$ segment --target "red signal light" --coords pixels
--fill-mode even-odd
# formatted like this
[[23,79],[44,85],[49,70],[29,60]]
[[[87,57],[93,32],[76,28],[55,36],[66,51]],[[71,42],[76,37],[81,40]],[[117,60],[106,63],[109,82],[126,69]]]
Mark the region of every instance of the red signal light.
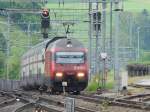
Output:
[[48,38],[48,32],[47,32],[50,25],[50,21],[49,10],[47,9],[43,9],[41,13],[41,27],[43,32],[42,32],[43,34],[43,38]]
[[48,15],[48,12],[47,11],[43,11],[44,16],[45,15]]

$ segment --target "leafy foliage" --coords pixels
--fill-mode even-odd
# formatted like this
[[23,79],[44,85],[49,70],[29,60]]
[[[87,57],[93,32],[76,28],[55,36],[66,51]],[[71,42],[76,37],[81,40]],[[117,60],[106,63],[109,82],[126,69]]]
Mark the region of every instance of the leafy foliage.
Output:
[[149,47],[150,41],[150,37],[149,39],[150,35],[150,32],[149,34],[150,30],[150,20],[149,11],[145,9],[140,13],[138,14],[136,24],[135,25],[141,29],[139,29],[140,43],[140,48],[144,50],[150,50],[150,45]]
[[[27,34],[22,32],[21,29],[24,31],[27,30],[28,26],[25,24],[21,24],[17,26],[16,25],[10,26],[11,32],[10,31],[8,35],[7,33],[7,25],[0,24],[0,32],[3,32],[1,33],[0,34],[0,78],[4,78],[6,74],[6,63],[8,63],[9,71],[9,76],[7,76],[11,79],[18,79],[20,74],[20,67],[21,62],[20,62],[22,54],[26,51],[28,47],[29,37]],[[23,21],[31,23],[40,21],[40,17],[39,15],[15,13],[11,13],[10,15],[11,21],[15,22],[17,23],[18,21],[25,22]],[[9,2],[0,2],[0,8],[19,8],[23,9],[23,8],[27,9],[31,9],[34,8],[39,9],[41,8],[41,4],[37,3],[31,4],[32,3],[27,3],[15,2],[12,4],[7,3]],[[9,34],[10,37],[9,39],[10,47],[9,58],[6,57],[7,42],[4,36],[5,35],[7,39]],[[30,35],[30,40],[32,40],[31,46],[33,44],[36,44],[38,41],[37,35]],[[31,32],[33,30],[39,30],[39,28],[41,27],[32,25],[30,28]],[[1,14],[0,20],[4,22],[6,22],[5,19],[6,16],[7,18],[7,15],[3,14]]]
[[[11,4],[7,2],[0,2],[0,7],[1,9],[5,8],[3,9],[7,8],[11,8],[24,9],[38,9],[40,10],[42,5],[41,4],[36,2],[30,3],[31,2],[27,3],[15,2]],[[35,22],[40,22],[40,19],[38,14],[33,15],[35,14],[29,14],[15,13],[10,13],[10,18],[15,22],[21,21],[22,22],[29,22],[31,23],[37,21]],[[20,24],[19,26],[24,30],[24,24]],[[7,16],[6,14],[2,14],[0,15]],[[36,28],[37,30],[37,27]]]
[[2,52],[5,53],[7,48],[6,39],[5,39],[3,34],[1,32],[0,34],[0,51],[4,51]]
[[1,50],[0,52],[0,78],[2,78],[5,74],[5,59],[6,61],[5,55]]
[[5,66],[5,62],[6,58],[5,58],[7,46],[5,45],[7,45],[6,42],[6,41],[2,33],[0,33],[0,78],[4,76],[5,72],[5,68],[4,70]]
[[[27,46],[28,39],[29,37],[24,33],[21,32],[19,28],[23,29],[21,30],[26,30],[28,26],[23,24],[16,30],[14,31],[16,32],[11,32],[11,49],[9,62],[10,70],[9,77],[12,78],[18,78],[18,76],[20,69],[20,58],[21,56],[27,48],[23,46]],[[133,18],[134,19],[133,24],[133,29],[132,29],[134,33],[133,34],[135,40],[134,43],[136,46],[137,35],[137,31],[136,31],[138,26],[150,25],[150,23],[149,10],[143,10],[140,14],[139,12],[134,13]],[[127,18],[131,16],[129,12],[125,12],[120,15],[121,21],[120,27],[121,31],[119,36],[120,36],[121,45],[129,45],[129,41],[126,39],[129,38],[130,20]],[[0,2],[0,8],[19,8],[24,9],[22,8],[28,9],[37,8],[35,9],[40,9],[42,5],[43,4],[35,3],[23,3],[15,2],[11,4],[10,4],[7,2]],[[16,22],[20,21],[24,22],[31,22],[31,23],[35,21],[40,22],[40,20],[39,15],[25,14],[21,14],[15,13],[17,14],[11,14],[10,16],[13,21]],[[147,31],[144,29],[142,29],[140,34],[142,40],[140,44],[141,46],[140,48],[144,50],[149,50],[150,48],[149,44],[150,40],[149,35],[150,35],[149,31]],[[3,75],[5,71],[4,69],[5,63],[5,50],[3,51],[4,50],[0,51],[0,75]],[[6,41],[3,35],[4,34],[0,34],[0,49],[6,49]],[[94,81],[89,84],[89,90],[97,89],[97,84],[94,79]],[[64,5],[70,7],[74,6],[74,4],[70,5],[72,2],[81,2],[81,0],[63,0],[65,1],[65,3],[70,2],[70,4],[66,4]],[[75,29],[84,29],[88,27],[87,23],[80,23],[80,25]],[[144,54],[142,60],[146,60],[146,61],[150,60],[150,56],[149,53],[143,52]],[[32,37],[36,37],[36,35],[33,35],[29,38],[33,38],[32,39],[32,44],[36,44],[38,41],[38,39]],[[38,26],[32,25],[31,30],[31,31],[40,29],[40,26]],[[54,2],[57,3],[59,2],[56,0],[49,0],[50,3]],[[125,3],[125,4],[129,4],[127,2],[130,0],[126,0]],[[107,85],[110,86],[108,85],[112,86],[113,84],[111,83]],[[79,8],[79,5],[77,5],[76,8]],[[79,15],[78,19],[82,18]],[[79,32],[79,37],[81,34],[81,32]],[[56,6],[52,4],[54,8]],[[3,28],[2,24],[0,27]],[[133,0],[131,1],[135,1],[137,0]],[[87,42],[87,40],[84,41]]]

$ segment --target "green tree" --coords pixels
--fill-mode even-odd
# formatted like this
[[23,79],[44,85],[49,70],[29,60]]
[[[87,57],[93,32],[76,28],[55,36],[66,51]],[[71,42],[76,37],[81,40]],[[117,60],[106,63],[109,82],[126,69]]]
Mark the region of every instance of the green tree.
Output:
[[6,40],[2,33],[0,33],[0,50],[4,52],[5,54],[7,47]]
[[149,47],[150,41],[150,37],[149,39],[150,35],[150,18],[149,13],[145,8],[137,17],[137,26],[141,27],[140,32],[140,48],[144,50],[150,50],[150,45]]
[[6,58],[5,60],[5,55],[1,50],[0,53],[0,78],[4,77],[5,71],[5,62]]
[[6,46],[6,41],[2,33],[0,33],[0,78],[2,78],[4,76],[5,72],[5,62],[6,58],[5,57],[7,45]]

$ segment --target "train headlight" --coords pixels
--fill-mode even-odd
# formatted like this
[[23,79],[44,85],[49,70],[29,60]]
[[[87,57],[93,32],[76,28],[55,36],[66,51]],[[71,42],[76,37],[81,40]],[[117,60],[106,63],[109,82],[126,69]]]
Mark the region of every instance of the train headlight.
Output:
[[56,77],[62,77],[63,75],[63,73],[61,72],[57,72],[56,75]]
[[86,75],[84,73],[80,72],[76,75],[80,78],[80,77],[84,77]]

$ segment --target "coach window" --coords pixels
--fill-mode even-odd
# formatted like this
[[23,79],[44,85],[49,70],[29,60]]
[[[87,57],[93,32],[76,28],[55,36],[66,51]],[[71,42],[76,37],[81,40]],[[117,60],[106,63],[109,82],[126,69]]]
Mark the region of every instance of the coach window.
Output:
[[32,74],[32,70],[30,68],[29,73],[29,78]]
[[41,74],[41,68],[38,68],[38,72],[37,77],[38,79]]
[[44,63],[44,55],[42,55],[42,63]]

